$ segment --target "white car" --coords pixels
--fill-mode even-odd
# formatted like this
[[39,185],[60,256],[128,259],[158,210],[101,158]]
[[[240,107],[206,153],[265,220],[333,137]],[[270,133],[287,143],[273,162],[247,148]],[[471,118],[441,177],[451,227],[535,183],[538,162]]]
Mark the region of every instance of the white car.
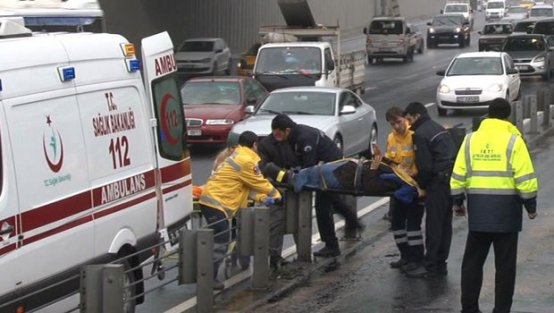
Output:
[[221,38],[195,38],[186,40],[176,49],[175,56],[176,63],[180,74],[193,76],[200,75],[216,75],[223,71],[226,75],[230,75],[231,63],[231,52],[225,41]]
[[234,125],[231,132],[239,134],[247,130],[252,131],[260,137],[271,135],[271,123],[276,114],[283,113],[288,114],[296,123],[310,126],[322,130],[328,137],[333,139],[338,147],[342,149],[345,156],[350,156],[371,151],[372,144],[377,143],[377,120],[374,108],[360,99],[358,95],[347,89],[328,87],[294,87],[274,90],[270,94],[250,117]]
[[437,75],[444,76],[437,89],[437,106],[439,115],[442,116],[446,115],[448,109],[458,110],[487,108],[490,102],[496,98],[504,98],[509,101],[513,101],[519,98],[521,93],[521,84],[519,72],[515,67],[513,60],[506,52],[471,52],[461,54],[455,57],[450,63],[446,71],[438,71]]

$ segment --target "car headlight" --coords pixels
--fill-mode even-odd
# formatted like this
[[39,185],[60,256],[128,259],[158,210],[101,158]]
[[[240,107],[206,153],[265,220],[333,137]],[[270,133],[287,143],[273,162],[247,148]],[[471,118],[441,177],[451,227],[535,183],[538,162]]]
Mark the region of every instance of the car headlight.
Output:
[[205,58],[200,61],[203,63],[208,63],[212,61],[212,59],[210,58]]
[[206,125],[233,125],[234,123],[235,122],[231,119],[209,119],[207,120],[206,121]]
[[503,88],[502,84],[496,83],[488,87],[488,91],[493,92],[499,92],[503,90]]
[[429,33],[434,33],[435,31],[435,29],[433,28],[429,28]]
[[448,93],[450,92],[450,88],[447,85],[443,84],[439,86],[439,93]]
[[545,61],[545,57],[543,56],[541,56],[536,58],[532,61],[534,62],[539,63],[541,63]]
[[455,32],[461,32],[461,28],[459,27],[458,26],[455,30]]

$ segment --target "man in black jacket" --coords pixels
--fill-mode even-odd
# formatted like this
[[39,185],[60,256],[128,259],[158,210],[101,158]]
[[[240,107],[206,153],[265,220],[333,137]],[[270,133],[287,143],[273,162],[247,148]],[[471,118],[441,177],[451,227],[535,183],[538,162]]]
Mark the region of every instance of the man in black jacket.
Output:
[[[286,225],[284,205],[285,201],[281,201],[281,203],[272,206],[270,211],[270,240],[269,245],[270,265],[272,270],[275,275],[288,274],[283,270],[283,265],[286,263],[282,257],[283,236],[285,235]],[[300,166],[300,162],[288,142],[284,141],[278,142],[272,134],[260,140],[258,147],[258,153],[261,159],[259,163],[259,168],[262,169],[269,163],[273,163],[281,168],[290,169]]]
[[408,272],[407,277],[430,277],[447,275],[447,267],[446,263],[449,253],[452,235],[452,209],[453,205],[450,193],[450,187],[449,183],[452,170],[457,151],[453,140],[449,132],[442,126],[431,119],[425,106],[418,102],[411,102],[404,111],[404,115],[409,121],[414,131],[413,140],[416,150],[416,165],[418,172],[416,179],[420,187],[426,191],[425,203],[426,215],[426,235],[425,242],[426,250],[425,265]]
[[[342,151],[338,148],[334,142],[321,131],[315,128],[306,125],[296,124],[287,114],[278,114],[272,121],[272,133],[274,138],[278,141],[287,141],[291,146],[300,161],[301,168],[311,167],[318,164],[318,162],[329,162],[342,159],[343,157]],[[325,247],[318,251],[314,252],[314,256],[329,257],[337,256],[341,254],[335,231],[332,210],[333,208],[345,218],[346,227],[351,229],[355,228],[359,230],[364,227],[358,220],[357,213],[350,208],[343,200],[338,193],[316,192],[316,218],[321,239],[325,243]]]

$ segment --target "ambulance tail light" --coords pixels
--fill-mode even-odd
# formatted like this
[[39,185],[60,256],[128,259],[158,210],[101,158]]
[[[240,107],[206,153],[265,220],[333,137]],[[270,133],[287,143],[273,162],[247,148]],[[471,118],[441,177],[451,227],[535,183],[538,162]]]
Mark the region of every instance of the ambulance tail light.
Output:
[[125,57],[134,58],[135,56],[135,48],[133,44],[131,43],[123,43],[125,44],[121,44],[122,50]]
[[126,63],[128,72],[135,72],[139,70],[140,70],[140,61],[137,59],[126,59]]

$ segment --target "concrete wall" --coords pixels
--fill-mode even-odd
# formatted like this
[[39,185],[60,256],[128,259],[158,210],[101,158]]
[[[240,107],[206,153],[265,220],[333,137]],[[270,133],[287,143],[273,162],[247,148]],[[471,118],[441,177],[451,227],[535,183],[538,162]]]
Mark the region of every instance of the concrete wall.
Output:
[[[260,25],[277,24],[285,24],[276,0],[137,0],[99,0],[102,8],[105,12],[107,31],[115,33],[121,33],[133,42],[138,44],[141,38],[164,30],[168,31],[176,46],[186,38],[207,36],[212,37],[223,37],[227,42],[235,54],[247,48],[258,39],[257,31]],[[392,0],[308,0],[315,19],[317,23],[335,25],[338,21],[345,33],[357,33],[368,24],[371,17],[380,14],[382,5],[392,2]],[[401,14],[409,18],[420,17],[429,17],[437,14],[444,4],[445,0],[398,0]]]

